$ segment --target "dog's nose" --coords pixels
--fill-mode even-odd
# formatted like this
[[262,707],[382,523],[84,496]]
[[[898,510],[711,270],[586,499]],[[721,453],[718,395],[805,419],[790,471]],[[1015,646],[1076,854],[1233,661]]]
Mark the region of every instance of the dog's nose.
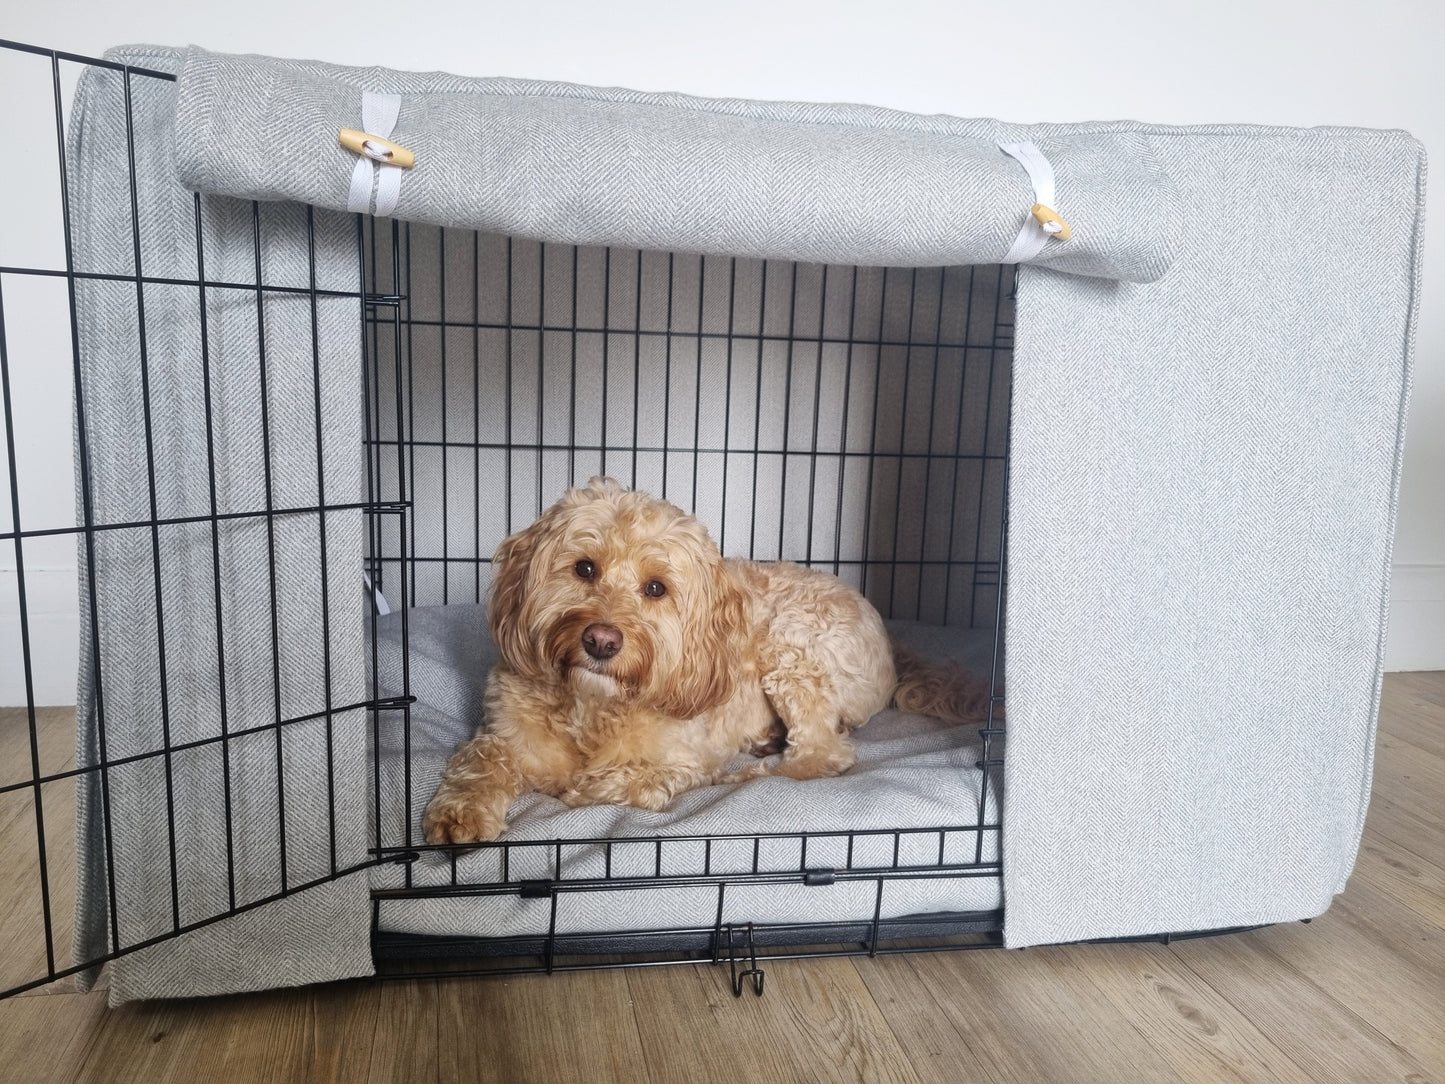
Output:
[[594,623],[586,628],[582,635],[582,643],[588,655],[599,660],[608,659],[616,655],[622,646],[623,638],[622,633],[616,628],[606,624]]

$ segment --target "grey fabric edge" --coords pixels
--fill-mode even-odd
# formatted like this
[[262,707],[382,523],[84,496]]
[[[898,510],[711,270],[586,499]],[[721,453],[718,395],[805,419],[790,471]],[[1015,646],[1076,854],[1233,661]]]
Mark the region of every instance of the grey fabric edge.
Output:
[[[77,870],[71,956],[75,961],[102,958],[110,951],[107,853],[103,835],[102,782],[93,771],[75,777],[76,814],[75,837]],[[100,759],[95,700],[95,647],[91,617],[88,535],[81,533],[76,540],[79,633],[76,702],[76,767],[97,764]],[[90,114],[85,104],[93,92],[97,72],[88,66],[81,74],[74,96],[65,147],[67,165],[78,161],[84,153],[85,131]],[[81,431],[77,407],[81,401],[78,389],[72,389],[71,423],[76,522],[89,524],[82,481]],[[94,181],[93,171],[81,170],[76,174],[71,199],[78,205],[84,202]],[[99,979],[104,964],[96,964],[75,974],[76,989],[87,993]],[[83,308],[75,313],[77,339],[94,333],[92,312]]]
[[[461,76],[443,72],[405,72],[378,66],[339,65],[311,58],[286,58],[288,62],[345,71],[358,89],[372,87],[378,74],[405,77],[387,84],[399,92],[456,91],[447,81],[466,80],[530,88],[529,95],[617,102],[646,99],[675,108],[737,116],[753,116],[759,105],[784,105],[835,112],[838,118],[811,122],[820,124],[863,126],[841,118],[856,111],[884,118],[904,118],[924,122],[919,130],[942,133],[962,133],[982,138],[1011,139],[1031,132],[1041,136],[1068,134],[1109,134],[1117,132],[1136,132],[1147,135],[1220,135],[1250,137],[1268,137],[1295,132],[1410,134],[1401,129],[1380,129],[1343,125],[1300,126],[1240,123],[1216,123],[1192,125],[1168,125],[1133,120],[1019,123],[992,118],[962,118],[947,114],[924,114],[858,103],[829,103],[793,100],[769,101],[740,98],[713,98],[676,91],[649,91],[503,76]],[[182,58],[182,63],[194,54],[213,52],[200,46],[163,47],[143,46],[117,46],[116,54]],[[258,54],[232,54],[265,62],[279,58]],[[518,95],[522,90],[480,90],[476,92]]]
[[[1388,524],[1389,552],[1393,553],[1397,531],[1400,491],[1403,468],[1409,403],[1413,387],[1415,346],[1418,328],[1424,253],[1424,232],[1427,206],[1428,154],[1423,144],[1411,137],[1418,164],[1416,188],[1417,204],[1411,260],[1410,290],[1404,339],[1401,344],[1402,382]],[[1377,650],[1373,699],[1373,712],[1376,725],[1370,728],[1370,739],[1364,751],[1357,825],[1348,861],[1342,863],[1336,882],[1336,895],[1344,891],[1357,859],[1371,796],[1375,749],[1388,643],[1391,594],[1390,563],[1382,572],[1379,600],[1381,633]]]
[[[919,114],[873,106],[786,101],[775,104],[795,104],[803,107],[874,110],[899,116],[940,120],[938,132],[958,131],[955,125],[967,125],[969,134],[982,135],[986,125],[1001,138],[1021,138],[1031,132],[1043,137],[1058,134],[1108,134],[1118,132],[1135,132],[1146,135],[1218,135],[1241,138],[1264,138],[1293,133],[1314,132],[1339,135],[1364,134],[1403,136],[1418,144],[1418,140],[1405,129],[1339,125],[1300,126],[1245,123],[1220,123],[1172,125],[1132,120],[1024,123],[984,118],[959,118],[944,114]],[[419,93],[433,88],[443,79],[463,78],[480,80],[495,79],[500,83],[535,84],[539,89],[534,93],[587,100],[622,101],[641,94],[661,99],[676,99],[680,109],[686,101],[699,111],[715,111],[737,116],[739,111],[724,107],[734,104],[741,107],[753,105],[753,99],[709,98],[678,92],[654,92],[507,77],[458,77],[438,72],[421,73],[401,72],[378,67],[344,66],[321,60],[290,58],[295,63],[344,68],[356,74],[358,89],[371,72],[386,72],[411,76],[418,81],[406,88]],[[110,47],[101,57],[107,61],[135,65],[146,59],[180,63],[193,52],[212,52],[200,46],[172,47],[139,44]],[[278,58],[257,54],[235,54],[268,61]]]
[[[137,1000],[207,997],[370,977],[376,973],[370,951],[370,906],[358,909],[352,904],[357,893],[370,897],[365,869],[193,930],[146,948],[138,949],[115,961],[132,963],[131,967],[112,968],[107,1002],[112,1009]],[[323,901],[348,936],[341,940],[366,947],[364,953],[332,956],[317,964],[304,943],[288,943],[287,935],[296,932],[285,905],[303,893]],[[262,979],[255,967],[247,966],[247,950],[263,944],[274,964]]]

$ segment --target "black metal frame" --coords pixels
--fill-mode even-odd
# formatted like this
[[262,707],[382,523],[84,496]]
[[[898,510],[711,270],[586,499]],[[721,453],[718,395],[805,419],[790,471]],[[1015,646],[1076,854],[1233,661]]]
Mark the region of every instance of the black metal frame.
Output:
[[[260,204],[251,207],[256,259],[252,283],[208,280],[196,195],[196,276],[177,280],[144,275],[131,161],[134,274],[89,274],[73,264],[61,64],[100,65],[135,79],[174,79],[168,74],[0,40],[0,59],[26,54],[48,59],[55,113],[65,267],[0,266],[0,360],[12,524],[0,537],[14,549],[30,763],[25,778],[0,782],[0,801],[29,799],[46,949],[44,974],[0,980],[0,996],[25,990],[372,865],[401,865],[403,886],[375,890],[373,949],[378,962],[464,958],[461,970],[509,973],[728,959],[738,994],[746,977],[762,993],[758,960],[998,945],[1003,911],[890,918],[881,915],[885,886],[906,879],[1001,877],[1000,862],[985,857],[985,839],[998,843],[1002,825],[985,815],[991,773],[1000,767],[1001,697],[980,734],[983,789],[977,810],[960,810],[959,824],[885,831],[753,835],[752,870],[669,874],[666,851],[700,841],[710,855],[715,838],[495,842],[505,872],[492,883],[468,884],[457,874],[457,849],[427,847],[406,827],[401,839],[384,838],[380,808],[369,862],[337,864],[333,806],[330,872],[294,885],[287,881],[283,829],[280,892],[240,902],[198,921],[181,921],[170,760],[188,750],[273,731],[279,769],[285,728],[319,717],[284,718],[278,688],[273,723],[240,731],[229,728],[221,695],[221,735],[140,754],[111,758],[105,750],[102,698],[100,763],[56,772],[42,770],[25,587],[25,545],[44,538],[138,529],[152,532],[159,611],[160,530],[182,523],[211,523],[220,651],[219,523],[249,516],[273,528],[278,516],[317,512],[324,540],[325,513],[360,510],[367,518],[365,569],[376,592],[394,593],[405,646],[410,606],[484,599],[492,546],[555,499],[563,481],[612,471],[690,505],[721,475],[715,534],[729,553],[807,562],[849,577],[888,614],[937,616],[995,629],[994,687],[1000,688],[1007,475],[1006,379],[1012,340],[1010,274],[996,269],[888,270],[832,267],[558,246],[357,218],[357,251],[366,287],[356,294],[318,288],[314,264],[307,288],[263,281]],[[139,522],[97,523],[92,510],[83,419],[87,405],[76,323],[76,282],[88,278],[134,283],[139,309],[151,284],[195,289],[205,356],[207,292],[270,294],[334,298],[355,298],[364,345],[367,489],[363,500],[278,508],[271,497],[269,443],[265,508],[219,512],[212,458],[210,515],[167,519],[157,511],[144,319],[139,323],[151,514]],[[96,776],[104,794],[110,773],[138,761],[164,757],[171,819],[172,929],[121,948],[111,870],[111,952],[68,964],[58,954],[45,818],[46,788]],[[8,275],[64,278],[70,307],[80,509],[75,526],[24,528],[3,298]],[[428,938],[386,933],[379,919],[382,903],[397,898],[501,895],[551,899],[552,921],[544,935],[488,939]],[[558,901],[573,893],[683,886],[717,892],[714,913],[671,929],[573,935],[557,928]],[[871,916],[804,923],[724,923],[723,902],[730,886],[872,882],[877,902]],[[325,717],[365,706],[378,749],[384,729],[397,731],[409,766],[412,704],[404,647],[400,693],[336,705],[327,679]],[[570,848],[603,848],[609,872],[615,847],[655,847],[653,876],[570,878],[563,861]],[[717,352],[724,368],[720,444],[707,444],[703,390],[706,352]],[[643,417],[645,359],[660,348],[662,439],[647,439]],[[505,514],[490,535],[481,528],[484,462],[498,461]],[[981,449],[963,449],[969,371],[983,371]],[[894,404],[929,420],[920,447],[879,433],[893,423],[880,409]],[[412,883],[411,865],[434,851],[450,852],[451,884],[432,888]],[[865,494],[861,550],[846,553],[841,519],[856,482]],[[417,379],[420,340],[431,335],[441,351],[436,402]],[[764,839],[797,842],[797,868],[761,868],[755,856]],[[470,389],[448,388],[448,343],[458,338],[469,348]],[[602,389],[597,439],[583,434],[579,379]],[[757,501],[767,474],[777,474],[776,539],[760,528]],[[879,835],[892,838],[893,863],[853,862],[854,842]],[[564,435],[541,390],[558,364],[567,381]],[[512,877],[513,855],[545,852],[554,859],[551,877]],[[920,837],[938,839],[938,861],[924,865],[899,862],[903,842]],[[468,545],[456,543],[458,479],[474,484]],[[440,503],[418,496],[418,464],[432,456],[440,466]],[[847,860],[821,867],[808,862],[809,843],[844,839]],[[781,432],[768,431],[764,353],[781,396]],[[905,471],[920,472],[923,502],[911,520],[899,498]],[[948,495],[946,545],[928,550],[941,480]],[[435,245],[438,288],[423,302],[417,263]],[[874,359],[870,404],[852,399],[864,353]],[[973,861],[944,862],[945,843],[965,834],[974,840]],[[506,372],[496,404],[483,398],[484,363]],[[935,421],[952,415],[953,447],[936,449]],[[450,264],[470,256],[465,306]],[[600,284],[600,320],[589,321],[583,296]],[[691,431],[672,425],[692,386]],[[866,447],[850,444],[855,417],[869,429]],[[372,689],[381,688],[372,609]],[[440,520],[440,551],[418,525]],[[976,488],[958,484],[963,465],[979,474]],[[256,357],[264,389],[267,362],[262,334]],[[483,413],[501,414],[500,430],[484,432]],[[957,535],[961,517],[975,524],[972,542]],[[967,301],[989,297],[993,311],[975,313]],[[209,364],[201,367],[210,433]],[[432,786],[407,774],[405,794]],[[956,401],[940,393],[944,379],[957,381]],[[876,287],[876,314],[858,300]],[[952,611],[959,594],[969,597],[967,616]],[[841,376],[824,362],[830,352],[842,358]],[[789,527],[806,515],[800,547]],[[874,519],[879,493],[895,502]],[[607,424],[615,413],[627,419],[620,434]],[[805,477],[805,503],[791,496]],[[824,418],[841,424],[834,442]],[[976,505],[965,517],[960,494]]]

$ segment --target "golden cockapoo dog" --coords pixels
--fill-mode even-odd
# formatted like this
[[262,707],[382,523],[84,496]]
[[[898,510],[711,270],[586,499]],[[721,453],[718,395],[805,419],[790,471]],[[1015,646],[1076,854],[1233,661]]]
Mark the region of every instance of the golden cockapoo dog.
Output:
[[[500,543],[488,616],[501,659],[487,679],[485,724],[451,758],[423,819],[427,842],[461,844],[492,840],[505,831],[508,806],[523,791],[538,790],[571,805],[622,803],[659,811],[686,789],[777,773],[800,779],[837,775],[856,763],[849,733],[894,700],[903,709],[960,721],[985,717],[990,689],[955,666],[934,666],[893,648],[877,611],[858,592],[833,576],[792,564],[723,559],[702,524],[675,506],[601,478],[569,491],[534,524]],[[727,763],[744,750],[762,758],[743,770],[726,771]]]

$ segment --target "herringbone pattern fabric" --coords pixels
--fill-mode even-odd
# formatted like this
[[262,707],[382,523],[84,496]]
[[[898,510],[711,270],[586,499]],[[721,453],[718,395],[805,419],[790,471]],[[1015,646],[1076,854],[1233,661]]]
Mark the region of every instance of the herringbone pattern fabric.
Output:
[[[404,96],[393,138],[418,154],[418,164],[404,175],[395,217],[562,242],[864,265],[929,266],[997,263],[1008,250],[1035,199],[1025,171],[996,141],[1032,138],[997,122],[925,117],[869,107],[721,100],[509,79],[476,79],[223,55],[192,48],[186,52],[177,107],[177,168],[183,183],[198,190],[266,200],[291,199],[344,210],[354,158],[337,144],[337,129],[360,124],[362,89]],[[1060,204],[1078,239],[1048,246],[1036,261],[1082,274],[1149,282],[1164,274],[1180,241],[1174,197],[1167,178],[1149,158],[1148,141],[1130,133],[1074,131],[1056,139],[1039,129],[1038,138],[1056,171]]]
[[1398,133],[1279,131],[1240,133],[1163,132],[1151,138],[1158,161],[1176,178],[1191,238],[1167,277],[1144,288],[1019,269],[1010,489],[1007,803],[1005,813],[1006,938],[1011,946],[1309,918],[1325,910],[1352,870],[1368,798],[1387,603],[1396,488],[1417,288],[1423,163],[1420,145]]
[[[78,522],[104,528],[80,543],[82,662],[78,694],[81,766],[115,765],[79,778],[81,871],[76,932],[77,960],[128,947],[365,861],[365,713],[359,709],[327,715],[327,686],[334,708],[364,700],[358,576],[362,521],[358,511],[267,515],[268,510],[357,502],[360,490],[357,300],[255,290],[256,285],[306,288],[314,259],[321,288],[357,291],[355,223],[343,215],[318,214],[311,229],[303,207],[268,205],[257,219],[245,202],[192,196],[173,182],[171,131],[172,84],[135,75],[129,82],[137,230],[133,230],[125,80],[120,73],[90,68],[79,91],[68,151],[75,269],[124,278],[76,281],[79,382],[76,414]],[[221,992],[369,973],[366,879],[353,876],[117,960],[112,967],[112,999]],[[125,60],[164,67],[166,54],[134,53]],[[238,284],[199,289],[197,229],[206,282]],[[202,743],[169,755],[147,755],[185,743]]]

